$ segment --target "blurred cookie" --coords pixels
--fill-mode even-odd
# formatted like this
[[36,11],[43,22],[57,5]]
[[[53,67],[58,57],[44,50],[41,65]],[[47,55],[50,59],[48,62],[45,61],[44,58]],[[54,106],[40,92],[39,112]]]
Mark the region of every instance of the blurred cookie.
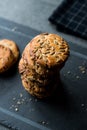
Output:
[[15,42],[7,39],[4,39],[0,41],[0,73],[1,73],[9,69],[17,60],[19,55],[19,51],[17,46]]
[[10,49],[1,45],[0,46],[0,73],[1,73],[9,69],[11,66],[13,62],[14,58],[14,56]]
[[54,69],[55,67],[54,71],[56,68],[60,70],[64,65],[69,55],[69,47],[66,41],[61,37],[55,34],[52,34],[44,33],[42,34],[41,34],[32,39],[29,43],[25,48],[23,53],[23,57],[28,63],[31,68],[36,70],[36,72],[42,75],[43,74],[47,72],[51,67],[51,71],[53,67]]
[[9,48],[12,52],[14,56],[14,58],[15,62],[18,58],[19,54],[19,50],[17,45],[14,41],[6,39],[4,39],[0,41],[0,45],[4,45],[2,46]]

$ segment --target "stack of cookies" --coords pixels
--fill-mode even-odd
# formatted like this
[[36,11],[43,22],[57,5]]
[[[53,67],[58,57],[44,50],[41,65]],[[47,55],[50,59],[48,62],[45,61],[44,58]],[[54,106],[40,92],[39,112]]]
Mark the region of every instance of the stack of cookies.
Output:
[[59,76],[61,68],[63,67],[65,63],[68,58],[69,54],[69,47],[66,41],[61,37],[55,34],[52,34],[44,33],[37,36],[30,41],[25,48],[22,54],[22,58],[20,59],[19,66],[19,72],[21,75],[22,83],[24,87],[30,94],[35,96],[39,98],[42,98],[50,96],[53,92],[57,86],[59,81]]

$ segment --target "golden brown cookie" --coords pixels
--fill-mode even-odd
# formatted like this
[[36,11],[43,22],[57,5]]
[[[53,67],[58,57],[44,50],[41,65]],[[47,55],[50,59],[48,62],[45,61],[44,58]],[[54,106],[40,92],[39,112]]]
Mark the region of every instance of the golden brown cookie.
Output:
[[0,45],[0,73],[1,73],[7,70],[11,67],[12,64],[14,59],[14,55],[13,54],[9,48],[5,47],[2,45]]
[[26,61],[24,60],[22,59],[24,58],[21,58],[19,64],[19,71],[21,75],[21,79],[24,79],[32,81],[32,82],[35,81],[39,84],[45,85],[52,81],[57,75],[59,75],[59,73],[57,73],[57,71],[56,70],[51,72],[49,72],[49,75],[45,74],[46,75],[40,75],[37,73],[36,72],[34,69],[30,69]]
[[35,64],[39,64],[41,66],[47,66],[48,68],[56,66],[59,66],[66,61],[69,55],[69,47],[66,41],[61,37],[55,34],[51,34],[45,33],[47,34],[41,34],[37,36],[32,40],[30,41],[29,46],[29,52],[31,59],[33,59],[35,62]]
[[4,39],[0,41],[0,45],[4,45],[2,46],[9,48],[12,52],[14,56],[15,60],[17,60],[19,55],[19,50],[17,45],[14,41],[6,39]]
[[6,39],[4,39],[0,41],[0,73],[1,73],[9,69],[17,60],[19,55],[19,51],[17,46],[16,43],[13,42],[13,41]]
[[40,74],[44,74],[44,71],[49,69],[56,68],[60,70],[64,65],[69,55],[69,47],[66,41],[61,37],[55,34],[41,34],[32,39],[29,43],[25,48],[23,53],[23,57],[28,63],[31,68],[36,70],[36,72]]
[[32,95],[37,97],[38,98],[44,98],[50,96],[55,90],[58,85],[59,81],[56,80],[55,85],[53,81],[47,85],[43,86],[40,86],[36,83],[29,80],[28,82],[24,79],[23,78],[22,83],[25,89],[26,90]]
[[61,68],[64,64],[64,62],[62,66],[62,63],[61,66],[57,66],[59,67],[55,66],[50,68],[46,65],[43,66],[34,62],[36,61],[31,57],[29,52],[30,48],[29,43],[24,50],[22,54],[22,58],[27,64],[25,65],[29,67],[29,69],[33,69],[35,72],[36,70],[37,76],[38,74],[44,77],[48,77],[49,75],[53,75],[54,72],[58,72],[56,71],[61,69]]

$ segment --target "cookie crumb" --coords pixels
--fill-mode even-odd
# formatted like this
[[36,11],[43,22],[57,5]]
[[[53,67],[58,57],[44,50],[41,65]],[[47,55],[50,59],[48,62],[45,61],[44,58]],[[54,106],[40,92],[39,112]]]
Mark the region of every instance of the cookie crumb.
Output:
[[19,101],[17,101],[17,104],[20,105],[22,103]]
[[37,102],[37,99],[35,99],[35,102]]
[[77,74],[76,79],[80,79],[80,78]]
[[83,107],[86,105],[82,104],[80,105]]
[[48,122],[46,121],[39,121],[40,124],[44,125],[48,125]]
[[86,110],[87,112],[87,107]]
[[16,31],[17,27],[15,27],[13,28],[12,29],[13,32]]
[[84,66],[79,66],[79,69],[83,75],[84,74],[86,73],[86,67]]
[[20,92],[20,98],[24,97],[23,96],[22,92],[21,94]]
[[32,101],[32,98],[30,98],[29,101]]
[[15,99],[17,98],[13,97],[13,101],[17,100]]
[[68,70],[67,74],[71,74],[70,70],[69,72]]

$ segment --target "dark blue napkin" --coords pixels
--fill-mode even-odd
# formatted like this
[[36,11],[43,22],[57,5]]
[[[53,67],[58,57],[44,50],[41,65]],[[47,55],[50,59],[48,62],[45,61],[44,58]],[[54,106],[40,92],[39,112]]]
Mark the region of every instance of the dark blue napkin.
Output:
[[59,7],[57,7],[49,18],[49,21],[55,25],[56,25],[57,29],[59,29],[59,30],[73,34],[87,39],[87,0],[64,0]]

